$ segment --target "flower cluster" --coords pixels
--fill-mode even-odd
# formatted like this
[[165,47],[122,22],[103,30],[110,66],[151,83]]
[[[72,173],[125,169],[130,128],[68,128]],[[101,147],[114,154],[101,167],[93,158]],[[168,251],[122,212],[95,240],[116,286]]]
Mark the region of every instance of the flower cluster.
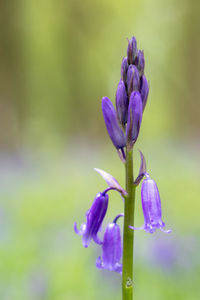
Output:
[[123,159],[125,160],[124,147],[132,148],[138,137],[142,120],[142,116],[146,105],[149,91],[149,86],[146,78],[144,74],[145,61],[144,58],[144,52],[140,50],[137,50],[137,43],[135,37],[133,37],[128,41],[127,56],[123,58],[121,68],[121,78],[118,85],[116,93],[116,112],[112,103],[108,97],[103,97],[102,102],[102,109],[106,127],[109,135],[114,145]]
[[[124,149],[126,146],[127,151],[131,151],[138,137],[144,110],[146,105],[149,91],[149,86],[146,78],[144,74],[145,61],[143,51],[137,49],[137,43],[134,36],[128,41],[127,56],[123,58],[121,68],[121,78],[118,85],[116,93],[116,111],[110,99],[106,97],[102,97],[102,110],[105,123],[107,130],[112,142],[116,148],[122,161],[126,163],[126,155]],[[98,235],[108,208],[109,200],[108,191],[114,190],[120,193],[122,198],[126,198],[127,193],[113,176],[106,172],[100,169],[94,169],[101,175],[108,185],[107,189],[97,194],[90,209],[86,213],[86,223],[82,224],[79,231],[75,222],[74,229],[77,234],[82,235],[82,242],[84,247],[88,247],[92,240],[102,248],[102,256],[97,258],[96,266],[101,269],[107,269],[122,274],[122,265],[120,261],[122,256],[122,249],[120,228],[116,221],[123,216],[123,213],[119,214],[113,221],[107,225],[102,241]],[[143,154],[140,151],[141,161],[140,168],[138,176],[133,183],[135,187],[139,185],[142,180],[141,194],[142,206],[144,218],[144,226],[138,227],[129,226],[130,230],[144,229],[147,233],[154,233],[158,228],[167,233],[171,230],[164,230],[165,224],[162,220],[161,202],[159,192],[155,181],[151,179],[146,169],[146,162]],[[146,179],[143,179],[145,175]]]

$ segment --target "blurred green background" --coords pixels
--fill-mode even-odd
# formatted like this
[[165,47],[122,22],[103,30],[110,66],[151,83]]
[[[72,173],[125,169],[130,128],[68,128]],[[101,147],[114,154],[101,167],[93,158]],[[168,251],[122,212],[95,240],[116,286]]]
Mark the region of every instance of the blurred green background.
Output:
[[[121,58],[126,55],[127,39],[135,35],[138,41],[138,47],[144,50],[146,61],[146,75],[150,83],[150,93],[145,111],[140,135],[134,154],[136,174],[139,166],[138,148],[142,150],[146,158],[148,170],[157,183],[161,194],[164,220],[167,227],[174,230],[169,236],[161,232],[150,235],[144,232],[135,232],[135,299],[164,300],[171,299],[200,300],[200,255],[200,200],[199,166],[200,94],[199,74],[200,66],[200,2],[187,0],[96,1],[64,0],[17,1],[1,1],[0,6],[0,196],[0,300],[7,300],[101,300],[121,299],[120,276],[111,272],[96,270],[95,260],[101,254],[99,246],[91,245],[87,250],[82,247],[81,238],[74,234],[73,224],[76,220],[79,226],[85,219],[85,212],[90,206],[96,193],[104,189],[106,185],[97,173],[93,172],[94,167],[102,168],[114,176],[124,186],[124,167],[110,141],[104,125],[101,109],[101,98],[106,95],[114,102],[116,89],[120,76]],[[107,222],[124,209],[121,198],[111,191]],[[138,190],[136,205],[136,227],[144,223]]]

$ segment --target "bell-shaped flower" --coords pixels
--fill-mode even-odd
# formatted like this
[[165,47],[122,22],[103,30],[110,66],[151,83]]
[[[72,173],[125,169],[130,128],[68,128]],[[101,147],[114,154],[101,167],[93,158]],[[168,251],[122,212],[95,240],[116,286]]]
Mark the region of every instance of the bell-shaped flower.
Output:
[[144,224],[143,226],[138,228],[136,227],[129,226],[129,228],[137,230],[145,229],[144,230],[149,233],[154,233],[158,227],[162,232],[169,233],[172,231],[170,230],[164,230],[165,224],[162,220],[162,216],[161,203],[159,192],[156,184],[154,180],[150,178],[149,174],[147,173],[145,174],[146,178],[142,183],[141,194],[142,205],[144,218]]
[[108,224],[105,231],[102,247],[102,257],[98,257],[96,261],[96,264],[97,268],[102,269],[106,269],[108,270],[117,272],[121,274],[122,272],[122,265],[120,262],[122,254],[121,236],[120,232],[120,228],[118,224],[116,224],[117,219],[121,216],[123,216],[123,214],[121,214],[117,216],[113,222]]
[[143,109],[142,106],[142,100],[139,92],[132,92],[132,93],[129,100],[128,115],[128,119],[127,123],[126,132],[127,145],[131,148],[136,141],[139,134],[141,124],[142,120]]
[[121,148],[125,147],[126,143],[126,139],[122,129],[121,128],[119,124],[117,119],[117,115],[113,105],[111,101],[107,97],[103,97],[102,100],[102,110],[104,119],[108,133],[114,145],[117,149],[121,149]]
[[123,126],[127,122],[128,106],[128,99],[126,91],[126,88],[123,80],[120,80],[120,81],[117,88],[116,95],[116,106],[117,116],[119,121]]
[[108,201],[109,197],[106,193],[106,190],[105,192],[99,193],[95,196],[93,203],[91,207],[86,213],[86,223],[82,223],[80,230],[77,229],[77,225],[75,221],[74,225],[74,229],[75,231],[78,235],[82,235],[82,240],[83,246],[87,248],[92,239],[93,239],[95,243],[99,244],[103,244],[102,243],[98,237],[98,233],[100,229],[106,213],[107,211],[108,205]]

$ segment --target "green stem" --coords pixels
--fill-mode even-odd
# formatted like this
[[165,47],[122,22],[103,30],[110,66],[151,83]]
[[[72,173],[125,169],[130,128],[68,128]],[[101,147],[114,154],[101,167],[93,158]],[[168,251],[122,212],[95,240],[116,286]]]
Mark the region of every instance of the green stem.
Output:
[[124,220],[123,243],[123,263],[122,286],[122,290],[123,300],[133,300],[133,255],[134,235],[134,231],[129,228],[129,225],[134,225],[134,217],[135,195],[135,188],[133,184],[133,150],[129,151],[127,149],[126,154],[126,190],[128,194],[125,198]]

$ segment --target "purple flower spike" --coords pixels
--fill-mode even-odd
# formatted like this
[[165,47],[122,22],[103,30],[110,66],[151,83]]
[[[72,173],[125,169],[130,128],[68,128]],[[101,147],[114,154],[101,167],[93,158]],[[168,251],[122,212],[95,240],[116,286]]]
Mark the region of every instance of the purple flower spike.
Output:
[[108,133],[114,145],[117,149],[121,149],[121,148],[125,147],[126,143],[126,139],[124,134],[118,123],[117,116],[116,112],[112,103],[107,97],[103,97],[102,100],[102,110],[104,119]]
[[126,57],[124,57],[122,61],[121,70],[121,77],[125,84],[126,84],[127,77],[128,65],[128,58]]
[[139,132],[141,124],[143,111],[142,104],[142,100],[139,92],[132,92],[131,96],[130,96],[128,112],[128,118],[126,132],[127,144],[128,142],[129,147],[132,147],[135,142],[136,142]]
[[117,115],[119,122],[123,125],[127,122],[128,104],[128,98],[126,92],[126,88],[124,83],[121,79],[120,81],[116,92],[116,105]]
[[144,224],[143,226],[138,228],[136,227],[129,226],[129,228],[139,230],[143,229],[147,232],[150,233],[154,233],[158,227],[159,229],[166,233],[170,233],[172,231],[170,230],[164,230],[165,224],[162,220],[162,216],[161,203],[159,192],[156,184],[154,180],[150,178],[148,173],[145,174],[146,178],[142,183],[141,194],[142,204],[144,219]]
[[137,56],[135,60],[135,64],[139,72],[140,76],[144,75],[144,69],[145,65],[144,52],[140,50],[139,49]]
[[122,254],[121,238],[120,231],[120,226],[115,223],[120,216],[124,216],[121,214],[115,218],[114,222],[107,225],[104,236],[102,247],[102,258],[100,257],[97,258],[96,263],[97,268],[102,269],[106,269],[112,271],[118,272],[118,273],[122,274],[122,265],[120,262]]
[[140,84],[140,79],[138,70],[135,65],[130,65],[128,69],[127,76],[127,82],[128,96],[129,94],[129,97],[133,90],[134,91],[139,90]]
[[128,59],[128,63],[130,64],[134,64],[135,59],[137,52],[137,42],[135,37],[132,37],[128,42],[127,55]]
[[148,82],[144,74],[141,78],[141,87],[140,91],[142,99],[143,108],[143,112],[144,111],[146,104],[149,92],[149,87]]
[[82,223],[80,230],[77,229],[77,225],[75,221],[74,225],[74,229],[76,234],[81,235],[83,236],[82,240],[83,246],[87,248],[92,238],[96,244],[102,244],[97,235],[99,231],[105,216],[106,212],[107,212],[108,202],[109,196],[105,193],[98,193],[95,197],[95,198],[91,207],[87,212],[86,215],[86,223]]

